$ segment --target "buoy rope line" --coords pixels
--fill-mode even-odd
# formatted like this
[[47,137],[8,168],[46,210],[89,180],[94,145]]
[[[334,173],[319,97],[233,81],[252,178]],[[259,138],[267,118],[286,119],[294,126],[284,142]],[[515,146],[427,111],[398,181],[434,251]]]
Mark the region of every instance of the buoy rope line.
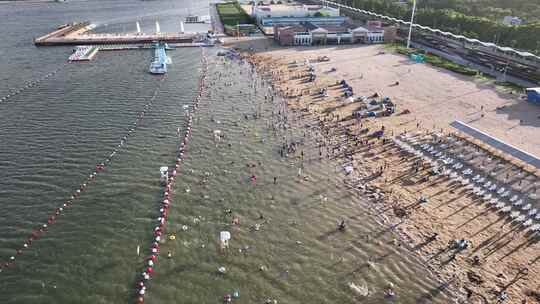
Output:
[[6,268],[14,265],[18,257],[22,255],[25,250],[29,249],[34,241],[35,241],[48,231],[49,226],[55,223],[55,220],[74,204],[74,203],[94,180],[97,178],[98,174],[104,171],[112,161],[121,147],[126,143],[128,138],[133,135],[134,131],[140,126],[146,113],[150,111],[152,105],[157,96],[162,83],[164,82],[165,77],[162,77],[159,82],[151,97],[145,105],[143,110],[137,113],[137,117],[133,124],[129,128],[126,134],[121,139],[119,143],[104,160],[96,165],[92,172],[79,186],[76,190],[72,192],[71,196],[50,214],[45,222],[33,229],[31,234],[22,245],[16,250],[14,255],[10,256],[8,260],[0,264],[0,273]]
[[59,67],[58,68],[36,80],[31,81],[26,83],[24,86],[14,90],[8,94],[0,98],[0,103],[1,103],[5,102],[28,89],[33,87],[45,80],[54,75],[64,68],[69,63],[65,63]]
[[145,264],[139,278],[137,279],[136,294],[136,304],[143,304],[145,296],[148,282],[151,278],[160,250],[159,243],[164,232],[168,214],[168,210],[171,203],[172,192],[180,165],[184,161],[185,153],[185,149],[190,139],[192,130],[193,114],[197,109],[205,87],[205,81],[207,76],[208,66],[206,54],[206,50],[202,47],[202,70],[198,85],[198,93],[194,99],[192,110],[188,115],[188,120],[184,136],[177,149],[177,153],[175,165],[170,177],[168,177],[163,196],[163,200],[159,204],[159,216],[156,220],[156,224],[153,230],[153,240],[149,248],[149,254],[144,260]]

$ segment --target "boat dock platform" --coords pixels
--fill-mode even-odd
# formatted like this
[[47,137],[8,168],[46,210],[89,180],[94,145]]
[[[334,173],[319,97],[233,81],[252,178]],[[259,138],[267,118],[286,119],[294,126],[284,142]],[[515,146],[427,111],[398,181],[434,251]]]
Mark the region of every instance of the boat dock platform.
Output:
[[195,43],[200,35],[196,33],[166,33],[162,32],[150,33],[142,33],[138,32],[130,33],[119,33],[109,34],[87,33],[95,27],[90,22],[77,22],[70,24],[66,24],[61,26],[52,32],[34,39],[34,44],[38,46],[73,45],[98,45],[121,44],[149,44],[158,41],[169,43]]
[[89,61],[93,59],[98,52],[100,48],[93,46],[78,46],[75,50],[69,57],[68,59],[70,62],[75,61]]

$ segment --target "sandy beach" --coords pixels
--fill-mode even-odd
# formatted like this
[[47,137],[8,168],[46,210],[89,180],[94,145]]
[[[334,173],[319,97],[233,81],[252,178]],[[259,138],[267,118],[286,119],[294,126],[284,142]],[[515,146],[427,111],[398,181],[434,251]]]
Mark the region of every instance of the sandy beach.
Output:
[[[277,48],[269,40],[252,40],[243,41],[232,40],[231,46],[253,50],[242,53],[262,71],[273,76],[276,89],[286,96],[289,108],[296,113],[318,117],[321,129],[326,130],[325,153],[320,155],[354,167],[354,172],[344,177],[343,182],[360,196],[369,198],[381,221],[393,230],[397,237],[394,245],[408,247],[426,261],[427,267],[439,277],[445,288],[449,287],[463,295],[462,303],[498,303],[503,292],[509,296],[503,303],[540,303],[539,238],[507,216],[491,208],[462,184],[447,176],[430,174],[429,167],[422,159],[408,156],[401,151],[394,140],[400,134],[406,132],[422,139],[424,134],[448,134],[455,131],[448,124],[455,120],[460,120],[508,143],[536,155],[540,155],[540,138],[537,134],[540,123],[540,109],[523,101],[516,95],[497,89],[490,80],[466,77],[425,64],[414,64],[406,57],[387,50],[382,46],[356,46],[293,48]],[[377,94],[389,97],[397,106],[396,113],[411,112],[407,114],[356,120],[350,116],[358,104],[344,102],[341,88],[335,83],[344,80],[354,89],[355,97]],[[497,167],[506,174],[506,182],[520,178],[519,189],[536,192],[537,172],[526,172],[502,158],[497,159]],[[475,152],[470,161],[490,164],[496,156],[464,139],[460,140]],[[303,64],[307,58],[312,62],[320,56],[326,56],[331,60],[313,64],[316,81],[306,82],[307,66]],[[384,126],[385,138],[370,140],[362,130],[380,130]],[[468,240],[471,245],[464,250],[454,250],[450,244],[457,239]],[[327,96],[320,96],[317,92],[323,88],[327,89]],[[467,154],[467,148],[458,149],[453,152]],[[427,203],[419,203],[419,198],[425,198]],[[424,303],[430,303],[428,296]]]

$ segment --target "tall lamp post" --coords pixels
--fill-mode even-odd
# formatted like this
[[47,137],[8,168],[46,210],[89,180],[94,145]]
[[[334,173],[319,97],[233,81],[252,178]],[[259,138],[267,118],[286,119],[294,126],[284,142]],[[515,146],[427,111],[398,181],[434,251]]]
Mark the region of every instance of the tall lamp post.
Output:
[[414,17],[416,8],[416,0],[413,0],[413,6],[411,18],[410,22],[410,26],[408,36],[407,45],[407,49],[411,48],[410,47],[411,38],[412,34],[413,25],[414,21]]

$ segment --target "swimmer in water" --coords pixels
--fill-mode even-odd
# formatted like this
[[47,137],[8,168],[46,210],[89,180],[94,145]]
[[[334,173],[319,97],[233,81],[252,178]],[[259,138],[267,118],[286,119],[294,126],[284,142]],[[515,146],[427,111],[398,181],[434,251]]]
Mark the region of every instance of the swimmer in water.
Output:
[[338,225],[338,230],[343,232],[344,230],[345,232],[346,226],[345,220],[341,220],[341,221]]

